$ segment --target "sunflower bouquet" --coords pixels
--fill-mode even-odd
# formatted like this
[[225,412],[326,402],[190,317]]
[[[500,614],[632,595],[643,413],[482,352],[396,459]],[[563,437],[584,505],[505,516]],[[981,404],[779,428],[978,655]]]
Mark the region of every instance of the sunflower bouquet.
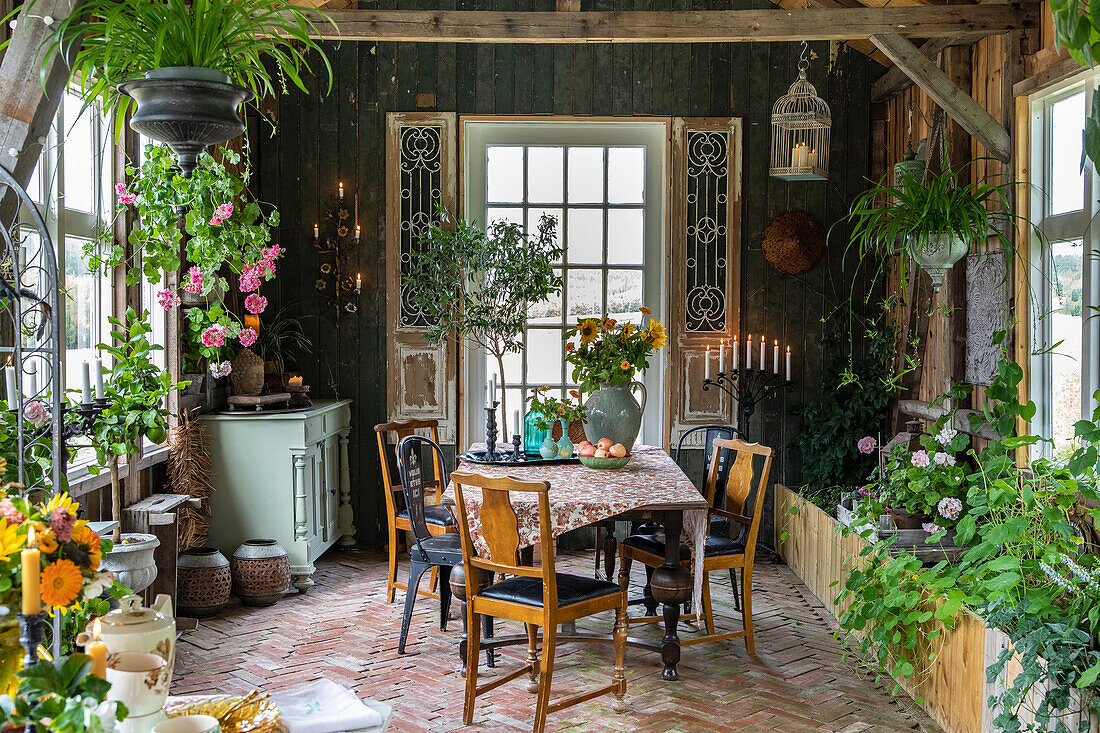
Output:
[[581,385],[584,392],[593,392],[603,386],[614,386],[632,381],[636,373],[645,371],[649,366],[649,357],[667,343],[667,333],[661,322],[650,318],[650,309],[643,306],[640,310],[641,314],[640,325],[627,321],[621,323],[609,317],[580,319],[577,326],[564,332],[566,361],[573,365],[572,380]]
[[[563,400],[550,396],[544,396],[550,389],[547,385],[537,389],[531,400],[530,409],[536,415],[535,423],[538,430],[543,431],[549,430],[553,425],[555,421],[562,420],[568,425],[577,420],[585,420],[587,416],[587,410],[583,405],[574,403],[568,400]],[[575,390],[569,390],[570,397],[579,401],[580,393]]]
[[[98,596],[114,582],[110,572],[100,572],[100,563],[104,552],[111,549],[110,541],[101,539],[84,520],[77,519],[79,505],[65,493],[59,493],[38,504],[19,494],[19,483],[7,483],[0,487],[0,604],[10,608],[17,607],[22,584],[20,553],[32,541],[39,548],[42,566],[40,584],[42,602],[51,610],[72,608]],[[6,465],[0,465],[0,476],[6,469]]]

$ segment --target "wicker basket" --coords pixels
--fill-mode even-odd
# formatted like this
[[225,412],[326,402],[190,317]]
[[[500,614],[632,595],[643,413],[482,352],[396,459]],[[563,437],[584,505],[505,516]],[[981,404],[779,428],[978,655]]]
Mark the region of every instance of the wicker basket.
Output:
[[762,248],[766,261],[777,271],[787,274],[799,274],[809,270],[823,257],[826,240],[826,232],[821,222],[809,212],[798,210],[790,210],[775,216],[765,227],[762,237]]

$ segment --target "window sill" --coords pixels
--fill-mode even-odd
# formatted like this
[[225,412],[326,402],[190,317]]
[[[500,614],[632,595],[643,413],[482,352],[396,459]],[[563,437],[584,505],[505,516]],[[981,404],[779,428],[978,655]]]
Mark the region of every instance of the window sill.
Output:
[[[110,473],[105,467],[97,474],[92,474],[89,469],[91,464],[86,462],[75,466],[70,470],[68,475],[69,493],[74,499],[110,485]],[[164,445],[144,453],[137,463],[138,470],[143,470],[167,461],[169,452],[168,446]],[[124,467],[129,464],[122,464],[120,468]]]

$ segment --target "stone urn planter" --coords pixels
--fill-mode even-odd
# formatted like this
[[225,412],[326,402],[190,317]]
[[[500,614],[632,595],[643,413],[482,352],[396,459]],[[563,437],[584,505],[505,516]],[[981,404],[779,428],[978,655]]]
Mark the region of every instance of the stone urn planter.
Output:
[[177,612],[182,615],[198,618],[213,616],[229,603],[232,587],[232,578],[229,561],[217,548],[205,547],[189,548],[180,553],[177,562]]
[[910,252],[914,259],[921,268],[930,275],[934,290],[939,291],[945,275],[969,250],[969,243],[952,233],[944,232],[931,235],[928,240],[920,246],[912,242],[909,247]]
[[[583,427],[588,440],[595,442],[603,438],[609,438],[614,443],[621,443],[630,451],[638,435],[647,398],[645,387],[641,382],[635,381],[612,386],[604,385],[590,396],[586,402],[587,416]],[[641,404],[636,400],[633,394],[634,388],[640,388],[642,395]]]
[[233,555],[231,566],[233,582],[233,591],[245,605],[258,607],[274,605],[290,587],[291,571],[289,558],[285,549],[275,539],[254,539],[247,540],[239,546]]
[[118,581],[129,588],[135,593],[139,593],[150,585],[157,576],[157,569],[154,557],[154,551],[160,544],[160,540],[152,534],[124,533],[109,553],[104,553],[101,563],[101,569],[112,572]]
[[237,112],[239,106],[255,97],[251,91],[231,83],[228,75],[213,69],[186,67],[167,67],[146,72],[145,78],[123,82],[118,88],[137,102],[137,109],[130,122],[131,129],[157,141],[167,143],[177,155],[184,177],[189,177],[197,164],[198,156],[207,147],[236,137],[243,133],[245,127]]

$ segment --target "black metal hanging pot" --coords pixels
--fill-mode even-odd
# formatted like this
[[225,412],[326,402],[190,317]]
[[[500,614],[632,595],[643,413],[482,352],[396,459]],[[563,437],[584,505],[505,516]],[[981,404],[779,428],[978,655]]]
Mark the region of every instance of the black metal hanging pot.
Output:
[[238,106],[255,98],[249,89],[231,83],[227,75],[217,70],[192,67],[167,67],[146,72],[145,78],[124,82],[118,85],[119,91],[133,98],[138,106],[129,124],[133,130],[154,140],[168,144],[177,155],[180,168],[185,177],[190,177],[197,163],[199,154],[209,146],[227,141],[243,133],[245,128],[237,113]]

